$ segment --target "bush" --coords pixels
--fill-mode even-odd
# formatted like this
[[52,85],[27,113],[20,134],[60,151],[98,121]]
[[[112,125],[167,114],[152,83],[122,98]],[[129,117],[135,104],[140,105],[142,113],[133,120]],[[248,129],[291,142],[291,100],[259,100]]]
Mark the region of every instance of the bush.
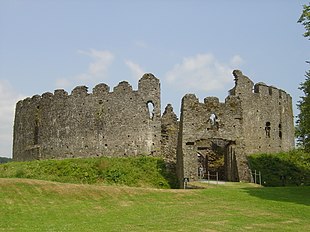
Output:
[[295,150],[286,153],[266,154],[257,154],[249,156],[248,159],[251,170],[256,170],[261,172],[262,176],[262,181],[263,185],[268,186],[289,186],[296,185],[294,186],[306,185],[310,185],[310,154],[305,152],[302,150]]

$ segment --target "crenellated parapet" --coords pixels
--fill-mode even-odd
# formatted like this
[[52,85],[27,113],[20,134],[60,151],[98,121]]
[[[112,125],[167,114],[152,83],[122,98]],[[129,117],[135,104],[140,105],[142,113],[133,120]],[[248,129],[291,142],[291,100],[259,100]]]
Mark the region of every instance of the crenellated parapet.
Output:
[[110,91],[110,87],[107,85],[103,83],[96,85],[93,89],[93,94],[96,96],[104,95],[109,93]]
[[262,82],[261,82],[254,84],[254,93],[262,98],[267,97],[275,99],[279,99],[285,101],[290,101],[292,97],[283,90],[273,86],[269,86]]
[[93,156],[131,156],[140,154],[151,155],[160,155],[160,133],[161,129],[160,112],[160,88],[159,81],[153,74],[146,74],[139,80],[139,90],[134,90],[128,82],[122,81],[110,91],[110,87],[103,83],[96,85],[90,93],[87,86],[76,86],[69,95],[64,89],[56,89],[53,94],[49,92],[19,101],[16,106],[16,112],[14,128],[14,142],[13,155],[15,160],[23,160]]
[[263,82],[259,82],[255,84],[254,83],[251,79],[244,75],[243,74],[240,70],[234,70],[233,73],[235,84],[234,88],[229,91],[229,95],[239,96],[240,98],[244,98],[245,100],[250,99],[251,99],[251,96],[257,96],[261,98],[266,98],[266,97],[274,99],[283,99],[283,101],[291,101],[291,96],[288,94],[283,90],[273,86],[269,86]]
[[110,87],[105,83],[101,83],[95,86],[90,93],[87,86],[77,86],[72,90],[70,95],[63,89],[57,89],[53,92],[55,93],[47,92],[40,95],[35,95],[31,98],[29,97],[23,100],[21,100],[17,103],[17,107],[26,106],[30,104],[39,104],[42,99],[47,100],[47,99],[52,100],[62,99],[67,98],[82,98],[95,96],[96,97],[104,96],[108,98],[112,95],[124,94],[131,93],[137,93],[143,96],[149,100],[146,101],[155,101],[159,94],[160,88],[160,84],[159,80],[152,74],[148,73],[143,75],[143,76],[139,81],[139,85],[138,90],[133,90],[132,86],[126,81],[123,81],[113,88],[113,91],[110,91]]

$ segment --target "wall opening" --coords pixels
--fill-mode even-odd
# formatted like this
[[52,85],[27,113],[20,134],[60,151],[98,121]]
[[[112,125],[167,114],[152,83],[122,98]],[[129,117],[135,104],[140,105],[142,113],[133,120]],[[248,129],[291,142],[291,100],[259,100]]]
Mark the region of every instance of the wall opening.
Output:
[[197,156],[198,168],[197,172],[198,178],[205,179],[209,177],[212,180],[216,179],[216,173],[219,180],[232,181],[237,181],[239,180],[237,172],[235,156],[235,151],[233,147],[233,143],[227,141],[221,140],[211,141],[211,144],[201,144],[197,148],[196,152]]
[[207,178],[206,174],[208,167],[208,156],[206,155],[204,155],[199,152],[197,152],[198,166],[198,177],[199,179],[203,179]]
[[154,103],[152,101],[148,101],[147,103],[147,107],[149,115],[149,117],[152,121],[154,117]]
[[209,118],[210,124],[211,124],[211,128],[216,129],[220,128],[219,127],[219,120],[216,114],[214,113],[212,113]]
[[279,138],[282,139],[282,127],[281,122],[278,127],[279,127]]
[[267,139],[268,138],[270,138],[271,124],[270,122],[266,122],[265,129]]
[[34,145],[38,145],[39,139],[39,120],[37,119],[35,119],[34,135]]
[[268,89],[269,95],[272,95],[272,88],[270,86]]
[[198,163],[197,168],[198,166],[197,174],[199,179],[205,179],[209,178],[212,180],[216,180],[216,174],[219,180],[230,181],[239,181],[238,174],[234,145],[234,143],[222,140],[223,141],[214,141],[208,146],[201,146],[197,147],[197,159]]

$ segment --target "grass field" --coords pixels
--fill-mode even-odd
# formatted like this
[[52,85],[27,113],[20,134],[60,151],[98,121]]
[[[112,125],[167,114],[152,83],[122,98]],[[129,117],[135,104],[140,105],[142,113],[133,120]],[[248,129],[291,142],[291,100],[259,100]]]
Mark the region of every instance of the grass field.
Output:
[[180,190],[145,188],[111,186],[80,184],[69,184],[27,179],[13,179],[0,178],[0,231],[310,231],[310,187],[293,187],[259,188],[249,184],[228,184],[221,186],[212,186],[205,189],[194,189]]

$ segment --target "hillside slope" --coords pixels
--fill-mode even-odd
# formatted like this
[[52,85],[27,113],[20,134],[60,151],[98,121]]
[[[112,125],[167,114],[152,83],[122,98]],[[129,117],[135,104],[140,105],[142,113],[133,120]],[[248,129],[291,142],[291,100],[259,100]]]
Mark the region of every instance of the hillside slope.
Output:
[[194,190],[180,190],[107,186],[78,184],[71,184],[25,179],[6,179],[0,178],[0,231],[250,231],[305,231],[309,230],[308,220],[310,216],[310,201],[308,197],[310,193],[310,187],[258,188],[250,188],[241,184],[231,188],[219,186],[206,189]]
[[168,188],[177,186],[175,176],[167,172],[164,161],[158,158],[141,156],[139,157],[117,158],[109,158],[105,157],[97,158],[70,159],[58,160],[45,160],[25,162],[12,162],[0,165],[0,177],[7,178],[24,178],[45,180],[69,183],[102,184],[112,184],[143,187]]

